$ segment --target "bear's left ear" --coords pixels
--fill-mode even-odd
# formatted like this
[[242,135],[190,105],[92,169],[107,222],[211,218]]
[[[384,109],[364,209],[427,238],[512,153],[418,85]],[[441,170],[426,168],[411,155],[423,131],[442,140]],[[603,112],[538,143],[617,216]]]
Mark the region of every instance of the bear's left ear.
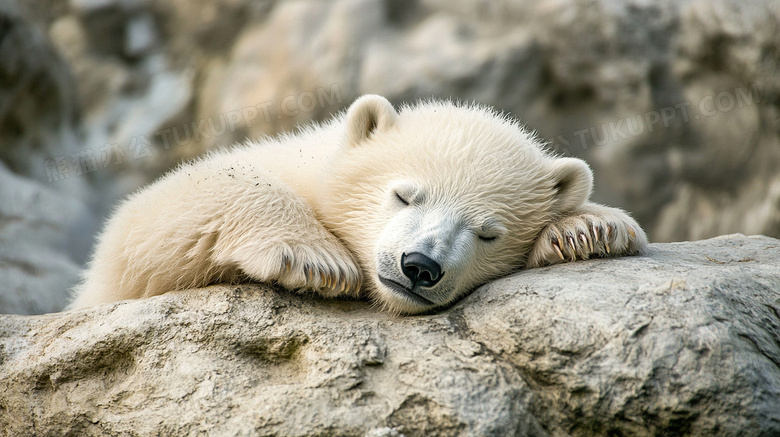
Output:
[[554,185],[553,204],[552,210],[557,213],[567,213],[580,206],[587,201],[591,193],[593,182],[592,172],[589,167],[584,161],[574,158],[559,158],[552,161],[550,170]]
[[355,146],[367,139],[377,132],[381,132],[388,129],[394,125],[397,119],[398,114],[387,99],[378,95],[364,95],[356,100],[349,108],[346,115],[348,141],[350,146]]

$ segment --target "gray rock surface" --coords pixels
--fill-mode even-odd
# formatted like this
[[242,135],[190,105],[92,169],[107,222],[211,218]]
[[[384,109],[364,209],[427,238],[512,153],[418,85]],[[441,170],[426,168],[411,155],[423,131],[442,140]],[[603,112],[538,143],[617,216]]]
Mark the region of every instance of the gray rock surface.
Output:
[[0,6],[0,125],[0,313],[37,314],[61,310],[65,306],[68,288],[76,282],[81,262],[86,258],[95,222],[87,204],[91,190],[86,179],[76,177],[53,184],[52,171],[59,165],[50,159],[54,154],[67,156],[79,152],[77,104],[73,90],[75,86],[66,64],[47,41],[44,35],[29,22],[21,17],[13,2],[2,2]]
[[61,310],[65,306],[68,289],[76,282],[80,266],[86,259],[97,223],[90,207],[96,196],[90,179],[72,169],[61,178],[54,176],[58,169],[78,161],[81,150],[78,110],[74,81],[70,74],[68,66],[53,48],[42,31],[23,17],[16,1],[0,2],[0,119],[0,313],[37,314]]
[[[0,146],[0,160],[14,173],[46,182],[52,176],[44,161],[55,155],[69,155],[80,150],[78,117],[79,107],[75,91],[76,85],[68,65],[55,49],[44,33],[23,15],[15,0],[0,3],[0,62]],[[73,195],[83,194],[85,181],[75,178],[53,186]]]
[[0,428],[7,435],[287,435],[391,436],[694,435],[751,436],[780,434],[780,239],[735,235],[697,242],[652,245],[648,256],[574,263],[522,272],[486,285],[453,307],[436,315],[394,318],[362,302],[331,301],[289,294],[261,285],[219,286],[102,306],[90,310],[38,316],[0,316]]
[[78,236],[90,230],[95,225],[91,212],[84,203],[75,198],[57,192],[38,182],[14,175],[0,161],[0,313],[35,314],[60,311],[67,304],[68,288],[78,280],[80,266],[70,254],[78,251],[81,242]]

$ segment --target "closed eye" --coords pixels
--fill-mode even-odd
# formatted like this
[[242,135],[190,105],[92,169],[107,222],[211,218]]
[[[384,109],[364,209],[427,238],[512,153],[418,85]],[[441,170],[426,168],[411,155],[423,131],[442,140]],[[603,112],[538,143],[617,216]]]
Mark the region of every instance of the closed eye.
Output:
[[398,192],[395,192],[396,198],[403,204],[407,206],[410,204],[409,201],[408,201],[401,196]]
[[503,235],[507,234],[507,229],[502,225],[495,219],[488,219],[483,223],[481,227],[475,230],[475,232],[478,237],[480,241],[487,243],[493,242]]

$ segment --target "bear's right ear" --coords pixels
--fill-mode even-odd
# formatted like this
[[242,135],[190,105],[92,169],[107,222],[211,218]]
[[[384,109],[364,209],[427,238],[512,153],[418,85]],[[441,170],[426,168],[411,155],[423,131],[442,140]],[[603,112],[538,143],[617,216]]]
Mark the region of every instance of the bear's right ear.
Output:
[[575,158],[558,158],[552,161],[550,172],[554,183],[553,206],[553,210],[557,213],[565,214],[580,206],[588,200],[592,191],[593,179],[592,173],[588,165],[582,160]]
[[398,114],[387,99],[381,96],[375,95],[364,95],[356,100],[349,108],[346,115],[348,142],[350,146],[355,146],[369,138],[376,132],[381,132],[390,128],[395,124]]

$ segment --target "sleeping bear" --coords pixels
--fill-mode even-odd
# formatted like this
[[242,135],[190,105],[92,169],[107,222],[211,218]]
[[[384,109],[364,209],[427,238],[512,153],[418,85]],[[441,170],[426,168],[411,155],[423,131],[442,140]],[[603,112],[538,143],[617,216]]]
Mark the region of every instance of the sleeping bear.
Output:
[[309,290],[324,296],[364,295],[395,313],[414,314],[442,308],[480,285],[520,269],[591,258],[637,254],[647,246],[647,238],[637,223],[622,210],[589,202],[593,177],[587,164],[579,159],[553,156],[540,141],[513,120],[487,107],[430,100],[396,110],[383,96],[365,95],[329,123],[303,128],[297,132],[221,150],[181,166],[129,197],[118,207],[105,226],[70,308],[80,308],[117,300],[141,298],[222,282],[254,281],[278,284],[290,290]]

